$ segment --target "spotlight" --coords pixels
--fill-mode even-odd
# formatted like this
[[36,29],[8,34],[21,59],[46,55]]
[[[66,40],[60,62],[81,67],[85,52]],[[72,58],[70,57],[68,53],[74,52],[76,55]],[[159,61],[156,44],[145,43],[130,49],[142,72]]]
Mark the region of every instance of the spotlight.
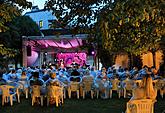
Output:
[[46,57],[48,54],[46,51],[45,53]]
[[90,53],[93,55],[96,53],[93,51]]

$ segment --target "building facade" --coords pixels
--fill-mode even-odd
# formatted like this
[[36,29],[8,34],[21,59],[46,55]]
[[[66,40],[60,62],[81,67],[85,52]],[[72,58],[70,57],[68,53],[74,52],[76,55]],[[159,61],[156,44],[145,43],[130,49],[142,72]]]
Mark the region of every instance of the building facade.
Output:
[[29,12],[27,12],[26,11],[25,16],[28,16],[32,18],[38,25],[40,29],[41,30],[45,30],[50,29],[51,23],[51,21],[56,20],[58,19],[53,15],[52,16],[52,11],[50,11],[43,9],[39,9],[38,6],[33,6],[31,11]]

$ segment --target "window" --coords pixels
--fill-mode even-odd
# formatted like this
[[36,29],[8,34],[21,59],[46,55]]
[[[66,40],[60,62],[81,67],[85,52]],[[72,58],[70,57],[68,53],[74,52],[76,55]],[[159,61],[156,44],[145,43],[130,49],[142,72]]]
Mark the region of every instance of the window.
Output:
[[39,27],[42,28],[43,26],[43,21],[41,19],[39,22]]

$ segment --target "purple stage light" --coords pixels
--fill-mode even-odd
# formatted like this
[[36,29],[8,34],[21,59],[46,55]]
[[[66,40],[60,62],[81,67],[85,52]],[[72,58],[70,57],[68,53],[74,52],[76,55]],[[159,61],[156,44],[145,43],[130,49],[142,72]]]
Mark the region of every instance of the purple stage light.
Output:
[[93,51],[90,53],[93,55],[96,53]]

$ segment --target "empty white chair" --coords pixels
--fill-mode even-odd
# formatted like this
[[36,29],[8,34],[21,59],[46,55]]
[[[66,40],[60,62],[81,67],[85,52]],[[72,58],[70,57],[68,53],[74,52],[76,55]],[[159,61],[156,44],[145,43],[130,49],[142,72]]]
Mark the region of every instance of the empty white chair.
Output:
[[80,86],[80,82],[71,82],[68,88],[68,95],[70,99],[71,97],[71,92],[77,92],[77,97],[79,100],[79,92]]
[[126,113],[154,113],[154,102],[150,99],[141,99],[139,100],[132,100],[128,102],[127,101],[127,106]]

